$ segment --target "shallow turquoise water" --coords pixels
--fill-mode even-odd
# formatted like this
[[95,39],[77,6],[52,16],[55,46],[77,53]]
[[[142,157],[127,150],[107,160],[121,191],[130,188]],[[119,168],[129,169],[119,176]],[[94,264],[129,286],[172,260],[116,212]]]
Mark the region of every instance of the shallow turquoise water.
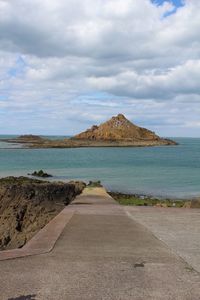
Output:
[[101,180],[104,185],[111,190],[127,192],[150,194],[158,196],[181,197],[200,196],[200,139],[184,138],[177,138],[176,140],[181,144],[177,146],[140,148],[97,148],[63,149],[2,149],[2,147],[9,146],[4,143],[0,142],[0,176],[15,175],[25,175],[35,170],[42,169],[54,175],[54,179],[71,180],[71,179],[92,180]]

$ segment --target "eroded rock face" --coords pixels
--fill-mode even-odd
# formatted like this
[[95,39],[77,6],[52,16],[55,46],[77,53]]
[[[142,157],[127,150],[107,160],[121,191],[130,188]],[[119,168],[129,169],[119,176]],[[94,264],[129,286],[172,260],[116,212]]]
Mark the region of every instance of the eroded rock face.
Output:
[[125,115],[119,114],[115,117],[113,117],[108,121],[99,125],[100,126],[93,126],[89,129],[75,136],[74,138],[84,140],[84,139],[91,140],[114,140],[112,141],[121,140],[125,140],[129,141],[133,140],[136,141],[145,140],[152,141],[152,140],[156,141],[160,140],[159,136],[158,136],[153,132],[147,129],[139,127],[130,122],[127,118],[126,120]]
[[85,186],[84,182],[73,182],[69,183],[53,182],[49,182],[32,179],[24,177],[14,178],[16,177],[8,177],[6,178],[0,179],[0,250],[22,247],[37,231],[43,227],[68,204],[79,194],[80,194]]

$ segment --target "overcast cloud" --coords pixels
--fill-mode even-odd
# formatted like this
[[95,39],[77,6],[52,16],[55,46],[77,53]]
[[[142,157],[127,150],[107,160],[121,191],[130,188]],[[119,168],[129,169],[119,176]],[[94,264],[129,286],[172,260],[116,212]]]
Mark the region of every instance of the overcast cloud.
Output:
[[116,114],[123,113],[135,123],[149,128],[164,136],[200,136],[200,36],[199,32],[200,24],[200,0],[171,1],[130,0],[29,0],[0,0],[0,133],[72,134],[84,129],[95,123],[99,123]]

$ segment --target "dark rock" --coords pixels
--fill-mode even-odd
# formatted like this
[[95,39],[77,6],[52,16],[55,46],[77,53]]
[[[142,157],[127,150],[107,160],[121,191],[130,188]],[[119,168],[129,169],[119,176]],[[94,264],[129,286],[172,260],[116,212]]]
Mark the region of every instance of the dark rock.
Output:
[[134,264],[134,268],[138,268],[146,266],[144,264],[144,262],[140,262],[142,263],[136,263]]
[[38,170],[40,171],[35,171],[31,174],[27,174],[29,175],[38,177],[45,178],[51,177],[53,176],[49,174],[44,172],[43,170]]
[[16,226],[16,230],[20,232],[22,231],[22,227],[23,221],[27,208],[27,206],[25,206],[21,208],[20,209],[16,216],[16,220],[17,224]]
[[3,239],[3,243],[2,243],[4,247],[8,245],[11,240],[11,239],[10,235],[6,235]]
[[26,241],[30,240],[35,233],[43,227],[67,205],[79,194],[80,194],[86,185],[82,182],[72,182],[68,183],[58,182],[52,182],[24,177],[8,177],[0,179],[0,250],[22,247]]

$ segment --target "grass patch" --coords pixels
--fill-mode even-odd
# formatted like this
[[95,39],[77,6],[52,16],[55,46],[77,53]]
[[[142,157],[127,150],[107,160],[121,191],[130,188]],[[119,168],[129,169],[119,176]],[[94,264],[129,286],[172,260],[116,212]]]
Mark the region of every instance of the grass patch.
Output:
[[160,199],[148,196],[132,195],[119,193],[111,192],[109,193],[119,204],[129,206],[152,206],[171,207],[179,207],[179,208],[183,207],[188,204],[189,206],[190,201],[186,200],[162,199]]
[[31,183],[29,184],[35,183],[40,184],[40,183],[42,184],[48,181],[44,181],[37,179],[33,179],[28,177],[20,176],[21,177],[8,176],[10,177],[0,178],[0,185],[7,184],[5,185],[11,184],[9,185],[18,184],[24,184]]

